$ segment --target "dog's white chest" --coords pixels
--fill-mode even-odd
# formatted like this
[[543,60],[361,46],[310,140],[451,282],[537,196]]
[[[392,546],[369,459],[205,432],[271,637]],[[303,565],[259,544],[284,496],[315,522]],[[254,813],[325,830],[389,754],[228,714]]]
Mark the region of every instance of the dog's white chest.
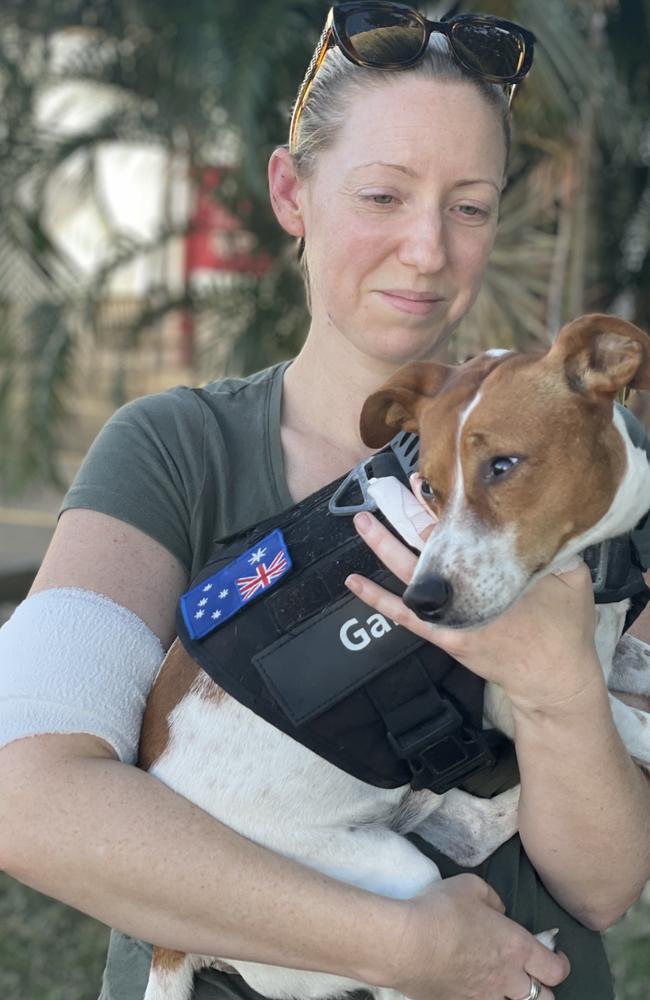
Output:
[[[206,675],[200,675],[169,717],[169,738],[167,748],[150,772],[234,830],[264,846],[340,880],[392,898],[410,898],[439,878],[438,868],[396,830],[406,825],[411,829],[439,803],[438,797],[428,792],[412,793],[408,788],[380,789],[366,784],[331,765],[227,696],[215,697],[216,688]],[[364,985],[339,977],[262,965],[220,956],[236,969],[252,987],[267,996],[321,998],[344,993]],[[181,976],[166,982],[164,975],[153,968],[145,1000],[177,1000],[171,991],[181,985]],[[187,956],[194,969],[213,961],[207,956]],[[392,991],[377,991],[376,995],[396,996]]]
[[432,865],[395,831],[403,827],[406,814],[412,827],[437,804],[437,797],[429,793],[412,793],[408,788],[380,789],[362,782],[319,757],[229,697],[214,699],[215,685],[203,674],[170,715],[169,747],[151,769],[152,773],[237,832],[286,856],[293,857],[332,876],[390,896],[405,897],[419,890],[414,887],[430,880]]

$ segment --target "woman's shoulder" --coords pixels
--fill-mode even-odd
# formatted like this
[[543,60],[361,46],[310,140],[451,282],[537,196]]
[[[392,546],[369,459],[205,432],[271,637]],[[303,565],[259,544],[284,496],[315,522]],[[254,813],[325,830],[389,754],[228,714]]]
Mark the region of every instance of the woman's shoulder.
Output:
[[109,424],[129,423],[151,431],[158,430],[162,433],[168,433],[172,428],[195,427],[205,422],[208,410],[218,420],[230,421],[236,414],[239,418],[248,411],[253,418],[260,415],[259,406],[276,392],[281,392],[282,374],[289,362],[282,362],[245,376],[224,376],[200,386],[177,385],[162,391],[138,397],[128,402],[118,409],[109,420]]
[[281,378],[290,361],[282,361],[247,375],[227,375],[207,383],[203,388],[207,394],[216,398],[221,396],[232,397],[242,394],[265,392]]
[[[82,464],[60,508],[85,507],[116,517],[150,534],[177,557],[192,574],[203,564],[212,539],[266,516],[271,509],[283,507],[280,482],[283,474],[274,429],[278,421],[283,364],[247,376],[221,378],[199,389],[181,385],[134,399],[120,407],[104,425]],[[242,461],[242,455],[253,456],[250,461]],[[260,471],[260,455],[265,467]]]

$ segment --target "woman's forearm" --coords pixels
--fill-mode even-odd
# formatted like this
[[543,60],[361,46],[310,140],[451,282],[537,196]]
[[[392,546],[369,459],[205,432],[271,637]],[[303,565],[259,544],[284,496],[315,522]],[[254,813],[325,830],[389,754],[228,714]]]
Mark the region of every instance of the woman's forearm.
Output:
[[65,756],[59,752],[60,738],[49,758],[42,748],[11,745],[0,754],[3,815],[0,825],[0,863],[12,876],[130,935],[176,950],[333,972],[368,981],[381,974],[381,954],[387,954],[391,930],[398,934],[402,915],[397,903],[336,881],[261,848],[230,830],[146,773],[106,757]]
[[[133,936],[181,951],[337,974],[421,1000],[457,997],[459,981],[483,986],[491,995],[517,995],[526,970],[553,986],[567,978],[568,960],[551,952],[522,927],[505,916],[503,904],[494,890],[474,874],[437,881],[411,899],[388,899],[335,880],[264,849],[229,829],[146,773],[117,762],[109,753],[97,753],[96,738],[89,753],[79,753],[84,737],[39,737],[34,748],[10,744],[0,752],[0,865],[21,880]],[[64,739],[75,740],[76,752],[62,751]]]
[[628,754],[613,723],[605,686],[599,680],[569,702],[541,712],[514,706],[517,752],[522,780],[519,820],[520,834],[529,857],[553,896],[587,925],[600,930],[613,922],[631,905],[650,876],[650,785]]

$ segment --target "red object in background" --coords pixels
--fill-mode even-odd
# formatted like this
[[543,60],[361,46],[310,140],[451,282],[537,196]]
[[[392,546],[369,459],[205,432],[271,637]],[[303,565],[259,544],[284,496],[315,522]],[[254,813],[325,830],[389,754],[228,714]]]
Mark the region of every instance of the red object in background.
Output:
[[185,274],[188,279],[198,272],[208,272],[219,271],[260,276],[269,268],[270,260],[267,254],[255,252],[255,239],[242,225],[241,221],[219,202],[216,194],[225,171],[221,168],[212,167],[203,169],[199,174],[193,192],[190,210],[189,229],[185,243]]
[[[268,254],[255,251],[255,237],[243,227],[241,221],[219,202],[217,195],[220,182],[227,172],[225,168],[210,167],[197,170],[192,187],[188,232],[185,237],[184,256],[184,277],[187,284],[191,285],[194,278],[219,272],[260,277],[268,270],[271,260]],[[192,364],[194,351],[194,317],[186,310],[181,319],[181,340],[180,345],[181,363],[189,368]]]

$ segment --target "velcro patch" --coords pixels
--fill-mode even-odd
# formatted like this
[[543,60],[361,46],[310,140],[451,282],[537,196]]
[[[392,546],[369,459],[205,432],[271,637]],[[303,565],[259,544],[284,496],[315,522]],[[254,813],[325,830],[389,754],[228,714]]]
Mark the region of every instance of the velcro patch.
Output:
[[252,600],[274,586],[293,566],[282,532],[277,528],[232,562],[181,596],[180,605],[187,630],[193,639],[202,639],[235,615]]

